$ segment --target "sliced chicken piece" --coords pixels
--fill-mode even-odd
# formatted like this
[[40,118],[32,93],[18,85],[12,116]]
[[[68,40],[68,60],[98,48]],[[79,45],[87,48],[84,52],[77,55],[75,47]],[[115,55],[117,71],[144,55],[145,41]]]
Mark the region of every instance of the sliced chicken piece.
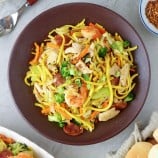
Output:
[[100,113],[99,114],[99,121],[107,121],[113,118],[119,114],[120,112],[121,111],[114,109],[116,108],[112,108],[107,111]]
[[73,53],[74,54],[79,54],[82,50],[82,45],[81,45],[78,43],[72,43],[72,46],[65,49],[65,54]]
[[120,72],[121,72],[120,81],[120,82],[122,86],[126,86],[127,82],[127,79],[129,74],[130,68],[130,66],[127,62],[122,68]]
[[118,74],[116,73],[120,71],[120,67],[115,63],[115,65],[114,63],[110,69],[110,75],[116,76]]
[[92,73],[92,69],[91,71],[86,64],[81,60],[79,60],[79,61],[76,65],[77,69],[78,69],[84,74],[88,74]]

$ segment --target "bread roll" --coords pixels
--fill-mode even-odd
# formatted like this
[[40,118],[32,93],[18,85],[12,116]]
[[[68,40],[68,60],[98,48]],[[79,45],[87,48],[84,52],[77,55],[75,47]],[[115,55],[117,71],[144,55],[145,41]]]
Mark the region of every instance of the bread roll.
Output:
[[131,149],[130,149],[125,157],[126,158],[148,158],[148,154],[150,150],[153,145],[151,143],[147,142],[138,142],[134,144]]
[[154,138],[157,142],[158,144],[158,128],[153,132],[153,136]]
[[153,146],[150,150],[148,156],[148,158],[158,158],[158,144],[154,145]]

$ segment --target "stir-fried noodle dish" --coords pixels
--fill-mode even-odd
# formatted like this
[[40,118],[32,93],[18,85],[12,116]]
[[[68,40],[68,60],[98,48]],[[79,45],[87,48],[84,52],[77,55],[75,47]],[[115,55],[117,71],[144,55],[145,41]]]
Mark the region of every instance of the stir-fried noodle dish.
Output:
[[133,100],[135,95],[133,91],[136,84],[134,80],[138,75],[133,56],[134,51],[137,49],[137,46],[131,46],[130,41],[123,39],[117,32],[113,35],[107,31],[104,27],[97,23],[93,23],[91,22],[87,24],[84,19],[76,25],[65,25],[50,31],[47,39],[40,43],[35,42],[34,47],[31,53],[35,56],[33,58],[29,63],[29,69],[24,80],[27,85],[32,87],[36,100],[35,106],[40,107],[42,114],[48,116],[48,121],[57,123],[63,129],[66,134],[74,136],[81,134],[85,130],[92,132],[95,128],[96,124],[101,121],[107,121],[117,116],[123,109],[128,108],[129,102]]
[[35,154],[31,147],[30,148],[27,144],[19,142],[15,140],[11,137],[9,137],[5,135],[0,133],[0,158],[35,158]]

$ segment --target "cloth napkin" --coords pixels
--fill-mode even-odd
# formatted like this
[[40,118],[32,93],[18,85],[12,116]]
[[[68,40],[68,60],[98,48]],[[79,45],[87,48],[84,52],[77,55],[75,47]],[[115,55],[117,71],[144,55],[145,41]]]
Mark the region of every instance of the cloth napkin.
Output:
[[153,112],[153,114],[152,114],[149,122],[147,126],[142,130],[140,130],[140,124],[135,123],[134,131],[130,134],[129,138],[125,141],[117,151],[113,151],[109,152],[106,156],[106,158],[125,158],[125,156],[130,148],[137,142],[145,140],[152,135],[153,131],[157,128],[158,128],[158,112]]

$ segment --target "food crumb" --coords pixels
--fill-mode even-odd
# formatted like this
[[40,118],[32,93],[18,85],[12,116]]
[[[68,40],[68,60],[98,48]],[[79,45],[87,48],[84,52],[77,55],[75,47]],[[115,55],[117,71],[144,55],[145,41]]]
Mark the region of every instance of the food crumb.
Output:
[[157,29],[158,27],[158,0],[150,0],[147,4],[147,5],[145,9],[145,13],[150,23],[152,23]]

